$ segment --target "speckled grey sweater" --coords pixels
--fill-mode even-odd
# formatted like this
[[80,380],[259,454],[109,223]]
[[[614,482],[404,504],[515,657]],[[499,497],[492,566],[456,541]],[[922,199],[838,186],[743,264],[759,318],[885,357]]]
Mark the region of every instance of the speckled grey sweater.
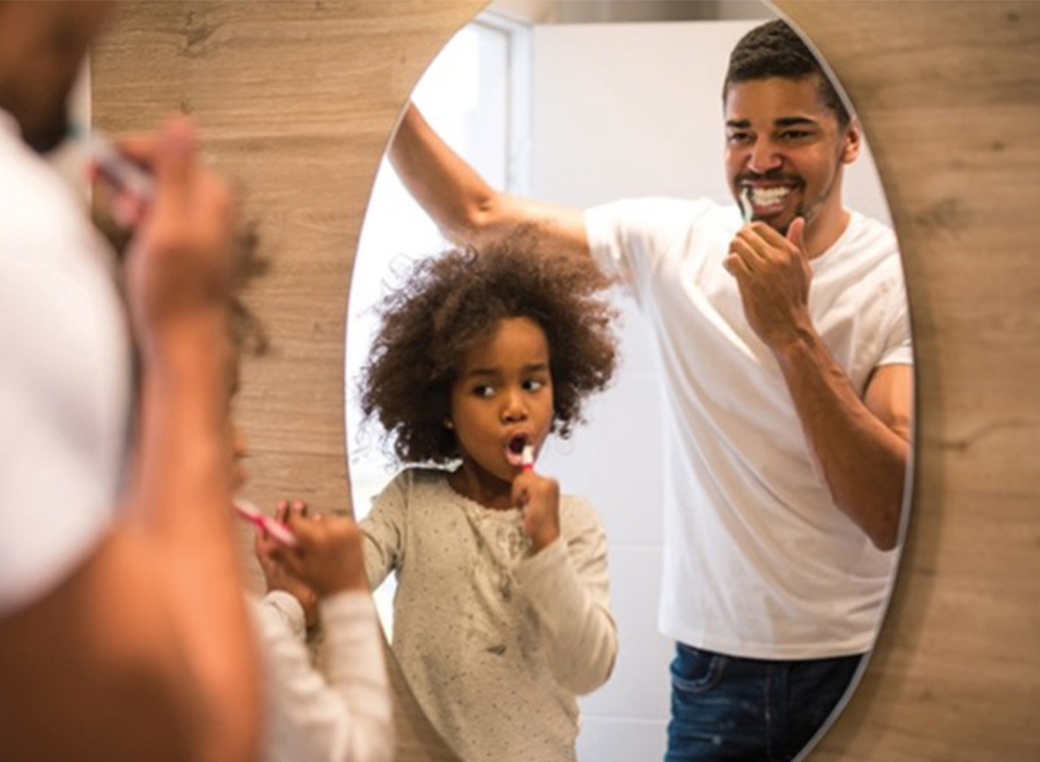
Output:
[[366,534],[366,567],[374,589],[394,570],[399,581],[394,603],[393,649],[417,699],[435,727],[465,762],[561,762],[574,759],[579,716],[575,696],[599,688],[611,674],[617,651],[616,626],[610,614],[605,534],[597,514],[583,498],[561,496],[561,539],[530,556],[519,510],[491,510],[454,492],[444,471],[411,467],[399,473],[375,501],[370,515],[360,523]]

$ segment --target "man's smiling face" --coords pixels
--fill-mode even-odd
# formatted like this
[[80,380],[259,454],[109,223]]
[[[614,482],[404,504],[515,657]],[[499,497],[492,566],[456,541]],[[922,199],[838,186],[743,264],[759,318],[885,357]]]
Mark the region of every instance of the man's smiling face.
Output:
[[784,234],[795,217],[803,216],[809,226],[842,213],[841,186],[843,166],[856,158],[859,148],[859,130],[855,123],[842,128],[836,114],[822,102],[817,75],[797,79],[774,77],[747,81],[729,85],[725,104],[726,136],[725,160],[728,181],[735,200],[747,191],[754,216]]

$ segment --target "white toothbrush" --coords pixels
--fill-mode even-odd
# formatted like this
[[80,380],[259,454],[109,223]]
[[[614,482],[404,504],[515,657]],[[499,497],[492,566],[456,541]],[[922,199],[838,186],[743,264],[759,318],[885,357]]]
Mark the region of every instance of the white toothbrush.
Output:
[[753,209],[750,200],[750,188],[744,187],[739,197],[742,214],[745,224],[751,223],[753,216]]

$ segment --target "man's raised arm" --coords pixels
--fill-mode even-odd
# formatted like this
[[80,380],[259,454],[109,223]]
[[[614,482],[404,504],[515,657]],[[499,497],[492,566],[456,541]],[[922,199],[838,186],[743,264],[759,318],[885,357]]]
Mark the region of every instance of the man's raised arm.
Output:
[[555,244],[583,254],[589,253],[582,211],[565,206],[543,203],[505,194],[489,186],[478,173],[442,141],[411,103],[403,117],[390,151],[391,162],[410,193],[435,222],[446,237],[455,243],[480,248],[483,243],[504,234],[519,225],[536,224]]
[[[141,353],[141,387],[134,480],[126,509],[118,513],[108,531],[80,557],[54,554],[55,582],[0,615],[0,757],[23,762],[70,760],[117,762],[249,762],[257,757],[261,695],[253,633],[246,614],[231,522],[232,475],[227,410],[233,364],[229,333],[229,299],[233,273],[232,206],[226,186],[195,160],[193,135],[187,123],[173,122],[135,156],[154,170],[155,196],[126,259],[126,290],[132,328]],[[76,425],[56,425],[54,410],[32,410],[36,428],[57,428],[45,453],[29,447],[31,472],[44,474],[44,461],[50,460],[50,480],[80,479],[88,504],[96,481],[106,484],[107,474],[92,472],[95,464]],[[39,489],[6,511],[27,511],[39,524],[31,530],[45,538],[53,521]],[[67,397],[47,392],[56,384],[39,372],[40,405],[59,406]],[[58,411],[75,424],[87,417],[72,409]],[[26,362],[25,377],[39,367]],[[22,432],[30,444],[35,431]]]

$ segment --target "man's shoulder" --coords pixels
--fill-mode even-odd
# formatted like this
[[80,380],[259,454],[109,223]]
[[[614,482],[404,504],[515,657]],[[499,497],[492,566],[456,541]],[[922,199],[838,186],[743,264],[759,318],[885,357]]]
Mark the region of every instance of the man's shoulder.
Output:
[[881,257],[890,257],[898,255],[898,243],[894,230],[886,223],[858,212],[851,211],[846,246],[850,249],[857,252],[872,252]]
[[607,243],[625,250],[640,250],[646,247],[658,252],[678,246],[679,250],[686,250],[686,242],[693,240],[712,241],[720,237],[728,241],[740,226],[740,216],[735,206],[725,206],[709,198],[684,199],[671,197],[643,197],[619,200],[586,210],[585,215],[586,228],[592,243]]
[[69,257],[78,259],[82,250],[100,252],[105,250],[100,237],[88,222],[85,207],[52,167],[26,148],[13,135],[0,133],[0,163],[5,169],[0,175],[0,237],[3,241],[0,257],[32,256],[41,267],[53,256],[63,261]]
[[685,222],[690,223],[699,219],[723,213],[728,208],[707,197],[691,199],[661,196],[643,196],[616,200],[592,207],[586,210],[586,214],[639,219],[654,221]]

